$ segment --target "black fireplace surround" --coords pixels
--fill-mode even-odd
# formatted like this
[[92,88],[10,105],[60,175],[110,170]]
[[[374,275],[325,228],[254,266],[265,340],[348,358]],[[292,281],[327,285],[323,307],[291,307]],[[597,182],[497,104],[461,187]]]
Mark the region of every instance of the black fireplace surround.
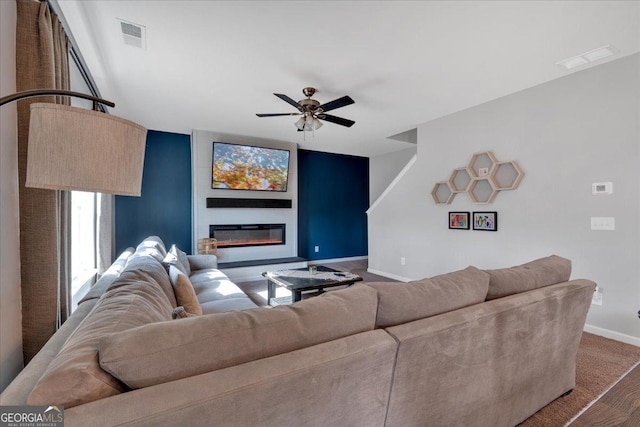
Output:
[[286,243],[285,234],[286,229],[285,224],[228,224],[223,225],[210,225],[210,237],[217,239],[217,248],[231,248],[255,246],[284,245]]

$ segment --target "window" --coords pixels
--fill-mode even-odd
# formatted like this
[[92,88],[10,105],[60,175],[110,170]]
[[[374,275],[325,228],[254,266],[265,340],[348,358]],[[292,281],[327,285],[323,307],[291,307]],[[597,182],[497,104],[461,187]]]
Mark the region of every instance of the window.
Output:
[[[71,191],[71,237],[71,311],[75,310],[79,301],[84,297],[96,280],[98,269],[97,239],[98,231],[97,227],[99,194],[87,192]],[[71,54],[69,58],[70,89],[77,92],[91,93],[90,89],[83,74],[74,60]],[[73,106],[92,110],[92,101],[71,97],[70,101]]]
[[71,279],[72,311],[77,306],[77,302],[86,294],[95,281],[97,270],[96,236],[97,232],[96,222],[97,216],[97,201],[98,195],[95,193],[72,191],[71,196]]

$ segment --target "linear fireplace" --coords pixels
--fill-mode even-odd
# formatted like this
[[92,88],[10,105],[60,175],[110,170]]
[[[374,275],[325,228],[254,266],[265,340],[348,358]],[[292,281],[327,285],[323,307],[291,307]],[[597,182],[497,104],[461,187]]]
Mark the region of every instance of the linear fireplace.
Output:
[[236,225],[210,225],[210,237],[217,239],[217,248],[223,248],[276,245],[285,245],[285,224],[252,224],[250,225],[242,224]]

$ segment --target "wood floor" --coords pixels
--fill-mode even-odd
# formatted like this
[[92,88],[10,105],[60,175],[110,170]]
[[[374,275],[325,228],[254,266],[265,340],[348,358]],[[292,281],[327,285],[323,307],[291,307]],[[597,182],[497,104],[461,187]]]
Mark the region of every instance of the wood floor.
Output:
[[589,408],[572,423],[569,425],[572,427],[609,427],[613,426],[636,427],[640,426],[640,366],[637,366],[623,378],[610,390]]
[[[569,426],[574,427],[611,427],[615,426],[632,427],[640,427],[640,366],[637,366],[574,421]],[[362,260],[337,263],[324,263],[322,264],[339,270],[352,272],[361,276],[365,282],[390,281],[394,280],[373,274],[367,272],[367,260]],[[266,305],[266,280],[237,283],[251,298],[257,304],[262,306]],[[561,426],[546,426],[550,427],[563,427]]]

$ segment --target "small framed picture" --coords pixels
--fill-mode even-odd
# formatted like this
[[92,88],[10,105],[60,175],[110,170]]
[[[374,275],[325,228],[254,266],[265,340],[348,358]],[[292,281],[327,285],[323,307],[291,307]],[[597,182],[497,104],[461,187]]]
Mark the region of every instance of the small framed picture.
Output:
[[473,230],[490,231],[498,231],[498,216],[497,212],[493,211],[494,212],[473,212]]
[[469,212],[449,212],[449,229],[459,229],[470,230],[470,224],[469,220],[470,214]]

